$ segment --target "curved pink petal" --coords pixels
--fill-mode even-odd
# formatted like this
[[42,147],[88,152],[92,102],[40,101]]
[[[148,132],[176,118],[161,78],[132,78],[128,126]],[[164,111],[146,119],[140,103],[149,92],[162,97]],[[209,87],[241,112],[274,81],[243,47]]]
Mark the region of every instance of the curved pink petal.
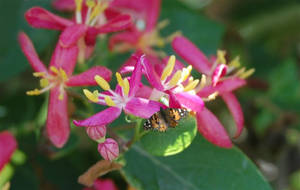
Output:
[[149,83],[155,88],[161,91],[164,91],[164,89],[163,85],[162,85],[159,77],[155,71],[152,64],[151,65],[147,58],[145,59],[144,59],[142,63],[145,75]]
[[93,126],[99,126],[106,125],[110,123],[116,119],[121,113],[122,109],[121,109],[117,107],[110,107],[106,109],[84,120],[79,121],[75,120],[72,122],[77,126],[86,126],[84,127]]
[[125,74],[133,72],[136,62],[136,57],[132,56],[127,60],[126,60],[124,64],[122,65],[121,66],[119,70],[119,71],[121,74]]
[[182,106],[183,107],[190,109],[196,112],[201,112],[204,106],[204,102],[203,101],[199,96],[190,94],[185,92],[180,92],[182,93],[178,93],[174,94],[174,95],[178,101]]
[[85,25],[81,24],[74,24],[74,25],[67,27],[66,27],[62,33],[59,38],[59,43],[62,47],[66,48],[72,46],[77,45],[78,40],[86,34],[87,28]]
[[165,92],[168,93],[169,97],[169,107],[172,108],[182,108],[181,104],[180,103],[177,99],[175,95],[176,94],[171,93],[173,92],[167,91]]
[[38,28],[52,29],[57,30],[63,30],[64,28],[73,24],[74,23],[70,21],[61,17],[57,16],[46,10],[40,7],[34,7],[30,9],[25,13],[25,18],[29,24],[33,27]]
[[57,10],[62,11],[71,11],[75,10],[76,7],[75,2],[74,0],[55,0],[52,2],[52,6]]
[[[50,94],[48,108],[48,112],[46,126],[48,136],[50,140],[55,146],[59,148],[63,147],[66,142],[67,142],[70,132],[70,126],[69,122],[67,105],[68,99],[67,95],[65,91],[62,92],[59,87],[54,87],[54,88],[50,90]],[[59,99],[59,97],[63,92],[63,99]]]
[[41,61],[38,56],[31,41],[27,35],[25,33],[21,32],[20,32],[18,36],[18,40],[20,45],[23,52],[27,58],[30,64],[35,72],[47,72],[47,69]]
[[104,25],[98,28],[97,29],[98,33],[108,33],[115,32],[126,29],[127,28],[131,26],[131,17],[128,15],[120,15],[110,20]]
[[186,38],[181,36],[177,36],[172,42],[172,46],[176,53],[184,59],[187,63],[192,65],[194,68],[200,72],[208,75],[210,73],[211,65],[209,61],[205,55],[191,42]]
[[80,74],[76,75],[70,77],[67,83],[68,86],[92,86],[97,85],[97,84],[94,78],[95,75],[98,75],[105,79],[106,81],[110,81],[111,79],[112,72],[107,68],[103,66],[95,66]]
[[227,65],[223,64],[219,64],[214,71],[212,75],[212,85],[215,86],[219,81],[222,77],[226,75],[227,69],[228,68]]
[[125,43],[129,44],[133,46],[138,42],[140,34],[139,33],[129,32],[123,32],[111,36],[109,40],[109,45],[108,45],[110,50],[114,50],[117,45],[121,43]]
[[7,131],[2,131],[4,132],[0,132],[0,172],[6,163],[9,162],[10,159],[13,153],[17,147],[17,143],[14,137],[11,133]]
[[244,125],[244,118],[242,109],[236,97],[233,93],[227,92],[226,93],[222,93],[222,97],[230,111],[235,121],[237,128],[236,132],[234,136],[234,138],[235,138],[239,137],[243,129]]
[[145,59],[145,55],[142,55],[137,58],[137,63],[136,61],[135,67],[130,78],[129,83],[130,88],[129,95],[130,96],[136,95],[135,94],[138,89],[139,89],[139,85],[141,80],[142,74],[142,63],[143,63]]
[[143,118],[148,118],[152,116],[152,115],[160,110],[160,107],[164,107],[164,105],[158,102],[142,98],[132,98],[126,105],[124,109],[126,113],[127,113]]
[[78,47],[76,46],[72,46],[68,48],[65,48],[63,47],[58,43],[55,50],[54,50],[49,67],[53,66],[57,68],[62,68],[67,74],[69,76],[71,75],[77,62],[78,51]]
[[196,116],[197,120],[198,129],[203,136],[210,142],[218,146],[226,148],[231,148],[232,144],[230,139],[226,131],[223,126],[213,113],[211,113],[205,106],[201,112],[197,112]]
[[139,87],[135,95],[135,97],[139,97],[149,99],[149,98],[151,94],[153,89],[147,86],[142,84],[141,82],[139,86]]
[[205,87],[198,92],[197,95],[201,97],[206,97],[215,92],[219,92],[219,94],[222,94],[224,92],[231,92],[245,85],[246,83],[246,81],[242,79],[235,77],[234,78],[230,78],[223,81],[220,81],[215,87],[211,86],[209,86]]

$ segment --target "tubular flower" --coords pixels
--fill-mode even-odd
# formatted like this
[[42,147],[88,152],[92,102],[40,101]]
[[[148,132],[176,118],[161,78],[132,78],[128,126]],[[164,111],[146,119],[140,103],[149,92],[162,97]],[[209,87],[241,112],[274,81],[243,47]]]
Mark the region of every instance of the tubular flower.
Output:
[[[168,96],[169,100],[170,107],[177,108],[184,107],[193,111],[198,112],[202,111],[204,104],[201,98],[196,95],[195,89],[199,82],[199,79],[194,80],[190,73],[192,69],[192,65],[185,68],[177,60],[173,54],[168,60],[167,65],[163,69],[159,78],[158,75],[153,68],[153,66],[146,60],[143,65],[144,66],[145,74],[149,82],[154,88],[150,97],[150,99],[158,100],[162,97],[166,95]],[[174,70],[176,63],[177,63],[176,69]]]
[[85,58],[89,56],[92,52],[94,46],[96,42],[96,38],[98,34],[101,34],[119,31],[125,29],[131,25],[131,20],[129,15],[118,14],[114,16],[109,15],[106,19],[104,12],[109,5],[109,0],[74,0],[76,8],[75,9],[75,18],[71,20],[66,19],[53,14],[46,10],[42,8],[38,7],[34,7],[30,9],[25,13],[25,17],[27,21],[32,27],[39,28],[43,28],[57,30],[65,30],[71,26],[70,33],[65,35],[60,42],[62,46],[67,47],[71,45],[69,42],[70,40],[69,34],[70,36],[72,33],[74,38],[78,39],[79,54],[78,58],[80,62],[83,62]]
[[[222,97],[234,118],[237,128],[235,135],[237,138],[241,133],[243,128],[244,122],[243,112],[239,103],[232,91],[246,84],[245,78],[251,75],[254,72],[254,68],[247,71],[244,68],[237,70],[240,65],[238,57],[236,58],[227,65],[224,51],[217,51],[217,58],[213,58],[210,62],[207,58],[194,44],[184,37],[176,37],[172,43],[173,48],[177,54],[178,54],[187,62],[192,65],[198,72],[203,73],[204,80],[200,83],[203,83],[196,88],[197,95],[208,101],[214,99],[218,94]],[[215,115],[205,108],[202,112],[197,112],[198,129],[209,141],[219,146],[228,148],[232,146],[230,139],[226,131]]]
[[[111,70],[101,66],[96,66],[78,75],[72,75],[76,62],[78,54],[78,46],[72,46],[65,48],[58,43],[54,52],[48,69],[44,65],[40,60],[31,41],[25,33],[19,33],[19,42],[22,50],[28,60],[34,71],[33,76],[41,78],[40,83],[41,89],[35,89],[27,92],[28,95],[38,95],[50,90],[47,121],[46,127],[49,138],[54,145],[61,148],[66,142],[70,132],[68,115],[67,114],[67,103],[68,99],[66,91],[66,88],[70,87],[81,86],[96,85],[96,83],[93,79],[93,76],[98,75],[102,76],[106,80],[110,80],[111,76]],[[61,37],[66,34],[62,33]]]
[[132,27],[125,31],[112,36],[109,42],[109,48],[114,51],[123,52],[130,50],[135,50],[140,51],[148,55],[156,56],[163,54],[154,50],[153,47],[163,47],[166,43],[171,42],[173,37],[176,33],[166,38],[162,38],[159,34],[159,31],[169,23],[167,21],[163,21],[157,24],[160,8],[160,0],[140,0],[133,3],[132,0],[113,0],[111,8],[113,10],[119,11],[130,14],[135,24]]
[[139,97],[136,96],[139,88],[141,77],[142,63],[145,62],[145,57],[141,56],[138,60],[135,67],[130,79],[123,79],[119,73],[116,73],[116,77],[118,82],[117,88],[113,91],[108,83],[100,76],[95,76],[95,79],[98,84],[105,92],[101,93],[97,91],[91,92],[84,88],[84,93],[89,100],[96,103],[109,106],[110,107],[82,121],[74,121],[75,126],[99,126],[106,125],[110,123],[116,119],[121,113],[123,109],[127,114],[131,114],[143,118],[148,118],[154,113],[160,110],[161,104],[158,102]]
[[98,144],[98,151],[105,160],[107,160],[111,161],[115,159],[119,156],[119,148],[118,144],[114,139],[108,138],[105,141],[105,142]]
[[99,179],[95,180],[95,181],[93,185],[93,187],[89,188],[85,188],[82,190],[116,190],[118,189],[114,183],[113,180],[109,179]]
[[2,131],[1,133],[0,131],[0,173],[2,169],[7,163],[8,163],[12,155],[16,149],[17,147],[17,143],[13,135],[10,133],[6,131]]

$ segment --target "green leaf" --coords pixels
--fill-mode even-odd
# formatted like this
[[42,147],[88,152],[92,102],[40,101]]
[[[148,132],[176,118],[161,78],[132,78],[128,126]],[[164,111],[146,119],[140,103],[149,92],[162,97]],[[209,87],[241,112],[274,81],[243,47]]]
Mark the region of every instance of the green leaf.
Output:
[[151,154],[159,156],[168,156],[176,154],[182,151],[189,146],[195,137],[197,133],[197,126],[195,118],[191,116],[185,118],[179,122],[178,126],[174,128],[170,128],[165,132],[151,131],[144,136],[141,140],[141,142],[145,150],[146,150]]
[[271,188],[251,161],[237,148],[227,149],[223,149],[215,146],[209,143],[201,137],[197,137],[193,142],[191,146],[181,153],[173,156],[165,157],[156,157],[149,154],[137,145],[133,146],[132,149],[125,154],[126,164],[122,171],[122,173],[129,182],[132,185],[138,189],[145,190],[180,190],[184,189],[193,190],[251,190],[255,189],[264,190],[270,190]]

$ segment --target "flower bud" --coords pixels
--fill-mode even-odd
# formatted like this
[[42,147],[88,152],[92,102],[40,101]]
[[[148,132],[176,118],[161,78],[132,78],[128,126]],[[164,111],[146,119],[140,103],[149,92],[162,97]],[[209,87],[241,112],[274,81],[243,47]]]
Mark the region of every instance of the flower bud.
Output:
[[99,144],[98,147],[98,151],[105,160],[107,160],[111,161],[118,157],[119,153],[119,147],[117,143],[114,139],[108,138],[105,141],[105,142]]
[[88,126],[90,127],[86,127],[86,131],[89,137],[94,140],[97,141],[103,138],[104,136],[105,138],[106,132],[106,126]]

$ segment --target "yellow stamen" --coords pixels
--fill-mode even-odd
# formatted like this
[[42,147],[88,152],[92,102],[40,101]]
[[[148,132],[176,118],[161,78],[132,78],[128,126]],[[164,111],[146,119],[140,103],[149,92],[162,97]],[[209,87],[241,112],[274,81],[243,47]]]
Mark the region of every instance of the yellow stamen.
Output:
[[59,72],[57,68],[53,66],[51,66],[50,69],[53,73],[58,74]]
[[121,73],[116,72],[116,76],[118,84],[123,88],[124,88],[124,82],[120,74]]
[[170,21],[166,19],[162,21],[161,21],[157,24],[157,28],[155,29],[159,30],[166,27],[170,22],[168,22]]
[[129,83],[126,77],[124,80],[124,85],[123,90],[125,95],[127,96],[129,92],[130,88]]
[[29,95],[40,95],[41,93],[41,91],[37,89],[33,89],[35,90],[27,91],[26,94]]
[[98,96],[97,96],[93,93],[86,89],[83,89],[83,91],[86,97],[91,101],[96,103],[97,101],[98,103]]
[[67,81],[68,79],[66,72],[61,68],[59,70],[60,74],[62,77],[63,81]]
[[188,77],[190,74],[192,70],[192,66],[190,64],[188,67],[183,69],[182,77],[182,81],[185,81]]
[[221,50],[218,50],[217,53],[217,63],[226,64],[226,61],[225,56],[226,52]]
[[245,79],[247,78],[255,72],[255,69],[253,68],[251,69],[250,69],[240,75],[240,78]]
[[95,18],[101,13],[108,7],[108,3],[106,2],[104,3],[98,2],[96,6],[94,8],[90,16],[89,21],[90,22]]
[[181,78],[182,71],[180,70],[178,70],[174,75],[170,81],[170,83],[169,81],[170,86],[174,86],[177,85],[178,82]]
[[245,67],[244,67],[240,69],[233,75],[238,76],[242,75],[245,71]]
[[173,54],[169,59],[166,67],[164,68],[161,78],[162,81],[165,81],[167,77],[171,74],[175,65],[176,58]]
[[99,95],[99,94],[98,90],[94,90],[93,93],[97,98]]
[[230,67],[236,67],[234,68],[240,67],[240,57],[238,56],[234,58],[228,65]]
[[110,86],[105,79],[98,75],[96,75],[95,78],[94,78],[97,83],[102,89],[106,90],[110,90]]
[[115,106],[116,104],[115,103],[109,96],[105,96],[104,101],[105,99],[106,104],[109,106]]
[[48,79],[44,78],[43,77],[40,81],[40,86],[43,88],[47,87],[49,84],[49,83]]
[[219,93],[218,92],[214,92],[214,93],[208,96],[208,100],[215,100]]
[[84,0],[75,0],[76,7],[76,11],[79,12],[81,11],[82,7],[82,1]]
[[206,84],[206,75],[202,74],[201,79],[200,85],[200,89],[204,88]]
[[94,0],[87,0],[86,3],[87,7],[92,8],[96,5],[95,4]]
[[193,81],[188,84],[184,89],[184,91],[188,91],[192,90],[198,85],[199,81],[198,79],[197,79]]
[[43,77],[47,74],[44,72],[34,72],[33,75],[35,77]]

